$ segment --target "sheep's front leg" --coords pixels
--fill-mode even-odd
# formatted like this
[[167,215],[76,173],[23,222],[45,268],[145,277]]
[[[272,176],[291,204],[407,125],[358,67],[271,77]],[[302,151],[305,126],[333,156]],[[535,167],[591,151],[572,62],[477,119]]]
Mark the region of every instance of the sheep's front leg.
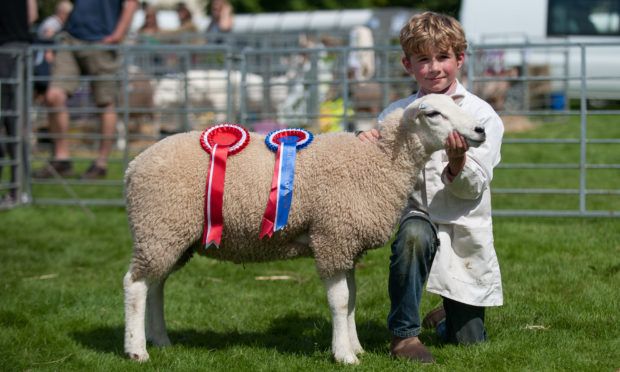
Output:
[[349,331],[349,291],[347,281],[347,276],[345,272],[340,272],[329,278],[325,279],[324,282],[326,288],[328,301],[332,316],[332,352],[336,361],[348,364],[358,364],[359,362],[351,346]]
[[160,282],[154,282],[149,285],[147,296],[146,309],[146,340],[151,342],[157,346],[170,346],[170,341],[166,329],[166,325],[164,315],[164,289],[165,279]]
[[145,279],[134,281],[130,270],[125,276],[123,282],[125,299],[124,303],[125,309],[125,327],[124,348],[125,352],[129,357],[138,361],[145,361],[150,358],[146,350],[146,342],[144,322],[145,318],[145,311],[148,286]]
[[365,353],[359,341],[356,328],[355,317],[356,291],[355,270],[354,268],[346,272],[348,292],[349,292],[348,311],[347,320],[350,344],[353,352],[356,354],[360,354]]

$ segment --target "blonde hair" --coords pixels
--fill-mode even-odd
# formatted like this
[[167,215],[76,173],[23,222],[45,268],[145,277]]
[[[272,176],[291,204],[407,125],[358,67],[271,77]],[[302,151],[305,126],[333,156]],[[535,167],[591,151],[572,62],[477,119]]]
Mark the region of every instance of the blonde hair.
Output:
[[70,1],[66,0],[62,0],[57,4],[56,11],[61,13],[70,14],[73,9],[73,5]]
[[406,57],[409,57],[413,54],[427,54],[431,53],[433,49],[446,52],[451,50],[457,55],[464,53],[467,47],[467,43],[462,25],[454,18],[450,16],[429,11],[412,16],[400,31],[400,43]]

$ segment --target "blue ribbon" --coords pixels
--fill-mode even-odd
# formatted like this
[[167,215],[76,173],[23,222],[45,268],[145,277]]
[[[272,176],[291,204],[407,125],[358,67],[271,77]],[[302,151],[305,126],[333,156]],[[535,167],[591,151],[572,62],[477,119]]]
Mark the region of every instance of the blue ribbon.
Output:
[[287,224],[292,199],[294,174],[298,136],[289,136],[280,139],[280,166],[278,184],[278,192],[276,212],[276,223],[274,229],[275,232],[283,227]]

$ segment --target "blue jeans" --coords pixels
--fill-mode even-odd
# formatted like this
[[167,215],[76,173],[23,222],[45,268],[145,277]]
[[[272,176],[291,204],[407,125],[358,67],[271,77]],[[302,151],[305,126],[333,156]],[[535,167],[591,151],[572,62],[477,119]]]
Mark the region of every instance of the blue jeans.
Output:
[[[402,222],[391,247],[390,267],[388,288],[391,302],[390,312],[387,319],[388,329],[396,336],[406,338],[418,336],[421,331],[421,320],[419,309],[424,284],[427,279],[439,242],[435,230],[429,221],[420,217],[411,217]],[[437,326],[437,335],[444,342],[459,344],[471,344],[486,341],[487,337],[484,327],[484,307],[472,306],[443,297],[443,303],[446,314],[446,320]]]
[[428,220],[420,217],[411,217],[401,223],[394,241],[391,246],[392,252],[390,266],[388,288],[391,303],[391,307],[387,319],[388,329],[396,336],[405,338],[417,336],[421,331],[421,322],[419,308],[424,284],[427,279],[439,242],[435,230]]
[[484,326],[484,320],[485,308],[462,303],[443,297],[443,305],[446,312],[446,319],[437,325],[436,333],[439,338],[446,343],[469,345],[487,341],[488,339]]

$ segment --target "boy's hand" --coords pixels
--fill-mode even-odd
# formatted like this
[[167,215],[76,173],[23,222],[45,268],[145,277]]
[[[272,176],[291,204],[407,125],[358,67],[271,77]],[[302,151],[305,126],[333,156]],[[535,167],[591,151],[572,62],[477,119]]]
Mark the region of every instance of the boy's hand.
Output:
[[375,143],[378,139],[382,138],[381,137],[379,133],[376,129],[371,129],[360,133],[357,137],[359,140],[365,143]]
[[457,176],[459,172],[463,169],[466,159],[466,154],[465,154],[469,147],[464,137],[460,135],[457,131],[450,132],[450,134],[446,142],[445,148],[448,158],[449,163],[448,168],[449,175],[453,177]]

